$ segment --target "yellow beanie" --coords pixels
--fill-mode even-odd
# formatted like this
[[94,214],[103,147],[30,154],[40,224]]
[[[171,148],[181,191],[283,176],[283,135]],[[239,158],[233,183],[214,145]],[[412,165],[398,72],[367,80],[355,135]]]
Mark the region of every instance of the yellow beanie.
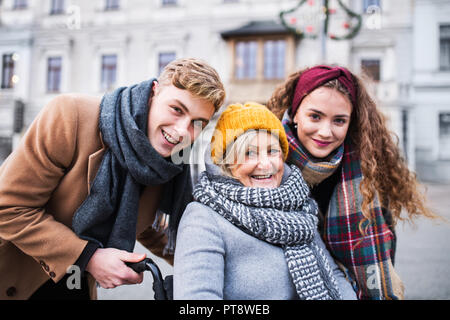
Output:
[[254,102],[248,102],[244,104],[233,104],[228,106],[222,113],[216,125],[214,133],[211,140],[211,157],[214,163],[218,164],[221,160],[227,147],[246,131],[252,129],[256,130],[261,129],[277,133],[283,153],[285,161],[288,155],[289,147],[288,142],[284,128],[280,120],[265,106]]

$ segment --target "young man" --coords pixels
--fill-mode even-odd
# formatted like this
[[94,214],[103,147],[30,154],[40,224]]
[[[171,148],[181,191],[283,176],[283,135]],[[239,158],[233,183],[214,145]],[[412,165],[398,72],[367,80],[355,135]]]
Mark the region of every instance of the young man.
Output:
[[[197,126],[205,126],[224,101],[225,92],[217,72],[203,61],[192,59],[179,59],[169,64],[158,79],[151,80],[106,94],[102,99],[80,95],[61,95],[52,100],[40,113],[31,125],[18,148],[12,153],[0,168],[0,299],[96,298],[95,281],[105,288],[142,282],[142,276],[126,266],[124,262],[137,262],[145,258],[144,254],[132,253],[136,239],[152,252],[172,262],[176,227],[186,205],[191,199],[191,189],[189,165],[185,163],[177,164],[171,161],[171,155],[192,143],[199,133]],[[83,274],[80,288],[68,288],[69,277],[77,272]]]

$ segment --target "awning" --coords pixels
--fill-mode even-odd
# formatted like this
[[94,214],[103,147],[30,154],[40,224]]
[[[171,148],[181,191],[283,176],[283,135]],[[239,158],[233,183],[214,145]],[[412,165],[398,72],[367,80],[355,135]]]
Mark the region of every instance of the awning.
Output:
[[234,29],[222,32],[221,35],[223,39],[226,39],[234,37],[254,36],[263,35],[283,35],[290,34],[290,31],[286,28],[280,23],[272,20],[268,20],[264,21],[252,21],[245,25],[241,27]]

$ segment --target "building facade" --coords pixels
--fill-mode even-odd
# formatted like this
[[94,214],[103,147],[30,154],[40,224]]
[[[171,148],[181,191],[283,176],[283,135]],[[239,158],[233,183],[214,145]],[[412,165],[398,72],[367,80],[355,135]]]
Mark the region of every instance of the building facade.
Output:
[[414,60],[413,58],[412,95],[411,100],[414,106],[416,146],[416,166],[419,177],[429,180],[438,181],[450,181],[450,1],[435,0],[431,1],[421,0],[416,0],[414,13],[413,44]]
[[[328,15],[324,15],[322,0],[76,0],[2,0],[0,4],[0,50],[2,81],[0,91],[0,157],[4,158],[14,147],[21,135],[42,107],[57,94],[68,92],[80,92],[101,96],[107,91],[158,76],[162,68],[174,58],[193,56],[205,59],[219,71],[227,91],[227,103],[251,101],[266,102],[275,87],[291,73],[305,66],[323,63],[335,63],[348,67],[357,73],[364,70],[370,77],[370,88],[388,118],[391,129],[399,137],[399,143],[410,166],[424,179],[450,181],[449,153],[450,109],[448,85],[450,74],[449,18],[450,1],[376,0],[328,0]],[[356,36],[350,39],[338,41],[339,36],[353,29],[359,20],[347,14],[346,8],[361,17],[361,23]],[[213,129],[211,125],[199,141],[207,141]],[[303,32],[304,38],[292,32],[286,24]],[[328,19],[328,29],[324,30],[324,19]],[[436,164],[442,168],[435,171]]]

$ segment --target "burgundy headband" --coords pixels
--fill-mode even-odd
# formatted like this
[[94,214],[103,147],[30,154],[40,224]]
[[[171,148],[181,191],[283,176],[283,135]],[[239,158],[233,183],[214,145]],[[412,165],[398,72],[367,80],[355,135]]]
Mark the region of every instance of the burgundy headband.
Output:
[[350,95],[352,104],[355,105],[356,99],[356,90],[351,73],[347,69],[340,67],[333,67],[322,65],[311,68],[303,72],[300,76],[295,89],[294,96],[290,112],[291,117],[294,117],[301,102],[305,96],[317,88],[330,81],[336,79],[346,88]]

